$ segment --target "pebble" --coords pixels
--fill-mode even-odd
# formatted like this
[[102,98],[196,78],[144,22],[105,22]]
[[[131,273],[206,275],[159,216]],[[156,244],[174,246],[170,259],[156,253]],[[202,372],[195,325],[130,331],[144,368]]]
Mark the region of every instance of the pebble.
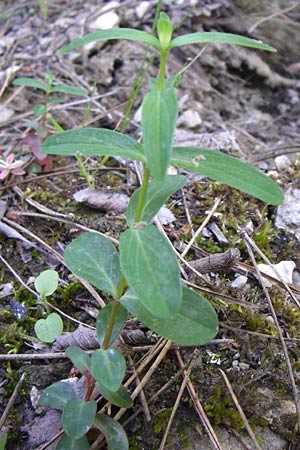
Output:
[[[281,278],[284,281],[289,284],[293,284],[293,272],[296,266],[295,262],[293,261],[281,261],[280,263],[276,264],[273,265],[274,269],[270,266],[265,264],[258,264],[258,267],[260,271],[277,279],[278,280]],[[264,279],[264,280],[266,287],[270,287],[274,284],[271,280]],[[277,276],[276,271],[280,276],[280,278]]]
[[281,156],[276,157],[274,161],[277,170],[283,172],[291,173],[293,170],[291,166],[291,162],[289,158],[285,155],[281,155]]
[[278,228],[284,229],[289,232],[295,234],[296,238],[300,241],[300,189],[291,187],[285,192],[285,196],[283,204],[279,205],[276,216],[275,221],[275,226]]
[[148,10],[150,6],[150,3],[147,1],[141,1],[137,7],[136,6],[135,12],[138,19],[142,19],[144,17]]
[[245,275],[241,275],[237,277],[231,283],[231,287],[235,289],[237,289],[243,287],[247,284],[248,280],[248,279]]
[[182,113],[178,121],[178,125],[183,125],[187,127],[188,128],[193,129],[200,126],[202,122],[202,120],[198,112],[193,110],[186,110],[186,111]]

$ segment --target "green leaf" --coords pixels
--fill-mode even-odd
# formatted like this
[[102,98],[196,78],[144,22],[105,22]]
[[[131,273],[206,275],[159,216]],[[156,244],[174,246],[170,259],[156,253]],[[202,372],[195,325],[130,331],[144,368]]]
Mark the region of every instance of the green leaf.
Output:
[[118,156],[134,160],[145,162],[146,160],[144,155],[143,146],[132,138],[118,132],[106,129],[87,128],[66,131],[49,137],[43,144],[41,148],[42,153],[68,155],[75,155],[79,153],[86,156],[99,156],[103,155],[110,156]]
[[113,419],[105,415],[101,414],[96,415],[94,423],[97,428],[99,428],[104,435],[106,439],[108,447],[108,450],[129,450],[129,445],[128,440],[125,432],[122,426],[117,422]]
[[147,310],[133,293],[128,292],[122,297],[120,301],[124,307],[128,309],[130,313],[134,315],[148,327],[160,335],[179,344],[186,345],[201,345],[209,341],[216,335],[218,328],[218,319],[215,310],[207,300],[199,294],[190,289],[183,287],[183,298],[181,307],[177,314],[172,319],[160,319],[156,317]]
[[34,328],[37,336],[42,342],[50,343],[54,342],[56,337],[61,335],[63,331],[63,323],[61,317],[55,313],[50,313],[46,319],[40,319],[36,322]]
[[4,433],[1,438],[0,441],[0,450],[5,450],[5,448],[7,441],[8,434],[6,433]]
[[46,92],[47,92],[48,89],[46,85],[45,85],[39,81],[32,78],[22,77],[24,78],[16,78],[13,82],[14,85],[20,86],[31,87],[42,90]]
[[98,382],[96,385],[97,388],[104,398],[109,401],[113,404],[117,406],[127,408],[131,407],[133,403],[131,398],[126,389],[125,389],[122,384],[119,389],[116,391],[111,391]]
[[68,357],[72,362],[75,367],[83,374],[86,370],[90,371],[90,358],[82,349],[78,347],[73,346],[68,348],[67,348],[65,352]]
[[65,432],[72,440],[76,440],[82,437],[87,433],[91,426],[94,420],[97,410],[97,405],[95,401],[91,401],[87,402],[78,398],[69,400],[62,413],[62,424]]
[[160,49],[160,44],[159,40],[152,35],[146,32],[138,30],[126,28],[111,28],[111,29],[95,31],[86,35],[81,38],[75,40],[68,45],[62,48],[59,52],[59,54],[64,54],[74,49],[87,44],[91,42],[103,40],[113,40],[117,39],[130,40],[136,41],[148,44]]
[[162,180],[165,176],[169,163],[171,155],[173,138],[178,114],[178,109],[177,98],[175,88],[169,88],[167,89],[151,91],[145,95],[142,105],[142,122],[143,140],[144,148],[150,170],[155,180]]
[[[169,196],[184,186],[186,181],[186,177],[182,175],[171,175],[166,177],[161,181],[153,181],[149,184],[141,216],[140,221],[148,223],[151,222],[161,207],[165,203]],[[138,188],[131,197],[128,206],[126,216],[128,226],[133,226],[141,188]]]
[[80,96],[86,96],[88,95],[88,91],[82,88],[80,88],[76,86],[61,85],[57,85],[57,86],[51,88],[51,92],[58,92],[67,94],[71,95]]
[[249,38],[235,34],[215,32],[195,32],[197,33],[186,34],[175,38],[171,41],[170,48],[178,47],[180,46],[192,44],[215,43],[230,44],[260,49],[269,51],[276,52],[276,49],[260,41]]
[[[96,324],[97,337],[101,347],[103,342],[104,338],[109,322],[111,315],[112,309],[114,305],[112,301],[99,311]],[[114,341],[120,334],[128,318],[128,311],[119,304],[118,305],[118,310],[115,319],[111,336],[108,346],[110,346]]]
[[126,367],[126,363],[125,359],[122,354],[115,349],[109,349],[105,350],[99,349],[100,350],[95,350],[91,357],[91,372],[96,381],[100,383],[105,388],[111,391],[116,391],[120,388],[123,378],[125,374]]
[[37,291],[42,297],[46,297],[51,295],[52,294],[56,291],[58,285],[58,281],[59,277],[57,272],[54,270],[46,270],[42,272],[41,272],[37,278],[35,280],[34,284]]
[[282,192],[273,180],[268,177],[257,169],[236,158],[218,151],[193,147],[174,147],[172,155],[171,164],[201,174],[247,193],[269,204],[277,205],[283,202],[284,197]]
[[51,385],[45,389],[39,400],[39,404],[42,406],[47,406],[56,409],[63,410],[69,400],[77,397],[71,385],[65,382],[60,381]]
[[89,442],[86,436],[83,436],[82,438],[74,440],[64,433],[58,443],[56,450],[89,450],[90,448]]
[[168,49],[172,36],[172,30],[173,32],[172,24],[169,18],[165,13],[161,12],[160,17],[157,23],[157,32],[163,50],[164,49]]
[[64,253],[65,261],[70,270],[78,276],[83,278],[101,290],[109,293],[113,296],[116,295],[120,278],[120,273],[119,256],[112,242],[107,238],[97,233],[92,232],[88,232],[81,235],[70,243],[66,248]]
[[45,114],[47,110],[47,107],[45,105],[41,104],[37,104],[33,109],[34,114],[36,117],[41,116]]
[[121,266],[130,288],[131,288],[143,304],[147,310],[156,316],[165,319],[175,315],[180,308],[182,297],[182,287],[180,283],[180,272],[176,257],[170,245],[154,225],[150,224],[145,227],[127,230],[121,235],[120,242],[120,256]]

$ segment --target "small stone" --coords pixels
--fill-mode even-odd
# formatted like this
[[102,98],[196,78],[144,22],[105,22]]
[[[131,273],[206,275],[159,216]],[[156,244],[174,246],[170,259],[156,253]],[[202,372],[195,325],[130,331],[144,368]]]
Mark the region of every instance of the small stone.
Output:
[[281,156],[276,157],[274,161],[275,163],[276,169],[279,171],[290,173],[292,171],[291,162],[289,158],[285,155],[281,155]]
[[248,280],[247,276],[241,275],[237,277],[231,283],[231,287],[235,289],[237,289],[243,287],[247,284]]
[[[295,262],[293,261],[281,261],[280,263],[276,264],[273,265],[274,269],[270,266],[265,264],[258,264],[258,267],[260,271],[278,280],[282,279],[285,283],[289,284],[293,284],[293,272],[296,266]],[[270,287],[274,284],[271,280],[264,279],[264,280],[266,287]]]
[[284,203],[278,206],[275,222],[275,227],[284,229],[289,232],[295,234],[296,238],[300,241],[300,189],[290,187],[285,193]]
[[246,363],[240,362],[239,365],[240,370],[244,371],[245,370],[249,369],[250,365]]
[[178,125],[183,125],[191,129],[193,129],[201,125],[202,121],[202,120],[198,112],[196,111],[191,110],[187,110],[181,115],[178,121]]
[[267,316],[266,319],[269,323],[275,324],[274,318],[271,316]]
[[109,11],[103,14],[102,14],[91,23],[90,26],[91,29],[109,29],[118,26],[120,19],[118,15],[113,11]]
[[1,109],[0,116],[0,123],[3,123],[9,120],[14,114],[14,110],[13,110],[9,108],[5,107],[6,108]]
[[136,16],[139,18],[137,19],[142,19],[144,17],[148,10],[150,6],[150,2],[146,1],[142,1],[136,8],[135,10]]

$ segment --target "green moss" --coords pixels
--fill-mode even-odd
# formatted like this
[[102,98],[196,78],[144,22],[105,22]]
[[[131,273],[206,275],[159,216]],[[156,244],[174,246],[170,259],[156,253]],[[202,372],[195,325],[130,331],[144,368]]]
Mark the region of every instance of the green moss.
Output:
[[240,415],[233,405],[230,397],[226,395],[223,395],[220,386],[216,386],[215,392],[206,402],[204,407],[207,414],[212,420],[215,425],[224,423],[237,431],[241,430],[243,427],[243,423],[242,419]]
[[172,407],[170,408],[166,408],[161,411],[155,416],[154,423],[154,433],[157,434],[158,434],[164,431],[165,430],[169,420],[170,416],[172,412],[173,408]]

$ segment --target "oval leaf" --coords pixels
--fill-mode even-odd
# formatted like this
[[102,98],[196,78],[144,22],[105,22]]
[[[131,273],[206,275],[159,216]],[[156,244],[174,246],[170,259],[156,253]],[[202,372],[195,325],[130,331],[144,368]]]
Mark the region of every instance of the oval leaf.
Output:
[[212,179],[219,181],[253,196],[265,202],[273,205],[277,205],[283,202],[284,197],[282,192],[273,180],[268,177],[257,169],[238,159],[229,155],[214,150],[192,147],[174,147],[173,150],[171,164],[206,176]]
[[[96,327],[97,337],[99,341],[101,347],[104,339],[104,338],[109,322],[114,304],[110,303],[103,307],[98,314],[97,319]],[[122,305],[118,304],[118,310],[116,315],[112,332],[108,346],[110,346],[113,342],[120,334],[128,318],[128,313],[126,309]]]
[[156,317],[147,310],[133,293],[127,292],[120,300],[124,307],[128,309],[130,313],[137,317],[148,327],[160,335],[179,344],[186,345],[200,345],[204,344],[216,336],[218,328],[218,319],[215,310],[207,300],[199,294],[190,289],[183,287],[183,298],[181,307],[178,313],[172,319],[160,319]]
[[178,114],[178,109],[176,92],[174,88],[159,90],[155,90],[145,95],[142,105],[142,120],[143,142],[146,155],[150,170],[155,180],[162,180],[165,176],[169,163],[171,155],[173,138]]
[[35,324],[34,329],[35,327],[35,332],[38,338],[43,342],[50,343],[54,342],[56,337],[61,335],[63,331],[63,323],[61,318],[57,313],[52,313],[45,319],[39,319]]
[[81,38],[75,40],[68,45],[62,48],[59,52],[59,54],[64,54],[74,49],[87,44],[91,42],[103,40],[112,40],[116,39],[131,40],[145,43],[153,46],[159,49],[161,48],[159,40],[152,35],[143,31],[133,29],[125,28],[111,28],[111,29],[95,31],[86,35]]
[[91,426],[94,420],[97,410],[97,405],[95,401],[86,402],[78,398],[70,400],[66,405],[63,411],[62,416],[62,424],[65,432],[72,440],[76,440],[81,438],[87,433]]
[[[153,219],[161,207],[165,203],[169,196],[184,186],[186,181],[186,177],[182,175],[171,175],[166,177],[161,181],[153,181],[149,183],[142,213],[140,219],[141,222],[150,223]],[[133,226],[141,188],[138,188],[131,197],[127,210],[126,217],[128,226]]]
[[58,273],[54,270],[46,270],[42,272],[41,272],[34,282],[35,288],[39,294],[43,297],[49,296],[53,293],[54,293],[57,288],[58,284],[58,278],[59,280]]
[[58,92],[67,94],[71,95],[82,96],[86,96],[88,95],[88,91],[84,89],[80,88],[76,86],[60,85],[56,86],[51,88],[51,92]]
[[66,434],[64,433],[60,440],[59,441],[56,450],[89,450],[90,448],[89,442],[86,436],[83,436],[82,438],[75,440],[71,438]]
[[178,47],[180,46],[192,44],[215,43],[230,44],[249,47],[265,50],[273,52],[276,52],[276,49],[260,41],[249,38],[235,34],[214,32],[197,32],[194,33],[183,35],[175,38],[171,41],[170,48]]
[[117,156],[133,160],[145,162],[146,160],[144,155],[143,146],[132,138],[118,132],[106,129],[86,128],[66,131],[49,137],[43,144],[41,148],[42,153],[68,155],[76,155],[78,152],[86,156],[104,156]]
[[110,240],[104,236],[93,232],[88,232],[82,234],[68,245],[65,250],[64,255],[67,266],[78,276],[83,278],[101,290],[109,293],[115,297],[120,279],[120,273],[119,256],[114,246]]
[[97,388],[104,398],[109,401],[113,404],[120,407],[128,408],[132,406],[133,402],[130,396],[122,384],[120,387],[117,391],[111,391],[98,382],[96,385]]
[[83,374],[85,370],[90,370],[90,358],[81,348],[73,346],[66,349],[66,353],[69,358],[72,362],[75,367]]
[[116,391],[120,388],[123,378],[125,374],[126,367],[126,363],[125,359],[122,354],[115,349],[109,349],[105,350],[99,349],[101,350],[95,350],[91,358],[91,372],[96,381],[100,383],[106,388],[112,391]]
[[117,422],[113,419],[107,416],[102,414],[98,414],[95,418],[95,422],[94,423],[97,428],[101,430],[105,437],[108,445],[108,450],[128,450],[129,446],[128,440],[125,432],[122,426]]
[[122,269],[129,285],[148,311],[160,318],[168,318],[175,315],[180,308],[182,297],[182,287],[180,283],[180,272],[176,257],[170,245],[154,225],[150,224],[142,228],[130,229],[121,235],[120,242],[120,258]]
[[48,406],[55,409],[63,410],[69,400],[77,397],[71,385],[65,382],[60,381],[53,384],[45,389],[39,400],[39,404],[42,406]]
[[47,86],[37,80],[36,80],[32,78],[23,77],[19,78],[16,78],[13,82],[14,85],[20,86],[31,87],[42,90],[46,92],[47,92],[48,89]]

